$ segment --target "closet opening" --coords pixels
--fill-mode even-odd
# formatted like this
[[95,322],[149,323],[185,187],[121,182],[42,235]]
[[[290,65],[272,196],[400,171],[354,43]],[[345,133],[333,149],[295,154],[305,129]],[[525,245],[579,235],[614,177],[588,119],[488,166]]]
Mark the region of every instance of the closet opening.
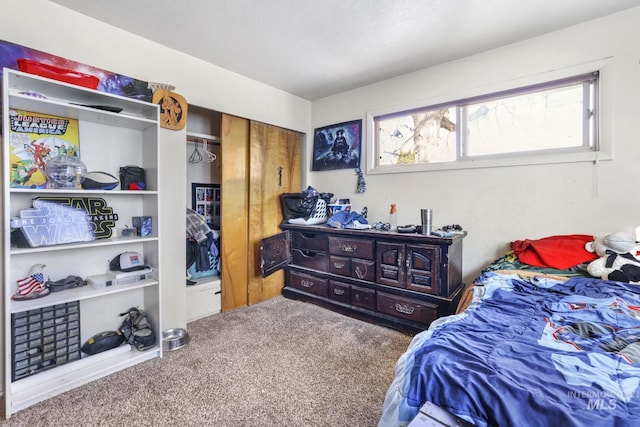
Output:
[[222,198],[221,171],[222,160],[220,146],[221,141],[220,136],[222,113],[204,108],[190,105],[186,133],[187,188],[185,190],[187,195],[186,218],[186,250],[187,254],[186,277],[186,318],[188,322],[221,312],[221,261],[220,257],[221,227],[221,202]]

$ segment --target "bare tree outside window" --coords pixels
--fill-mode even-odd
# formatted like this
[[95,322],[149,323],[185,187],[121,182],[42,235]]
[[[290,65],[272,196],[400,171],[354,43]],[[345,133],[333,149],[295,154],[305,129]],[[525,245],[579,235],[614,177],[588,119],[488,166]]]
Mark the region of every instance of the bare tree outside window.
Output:
[[447,108],[410,114],[378,122],[378,131],[380,151],[380,164],[384,165],[399,164],[415,164],[454,161],[456,157],[456,124],[449,117],[455,118],[456,112],[455,108]]

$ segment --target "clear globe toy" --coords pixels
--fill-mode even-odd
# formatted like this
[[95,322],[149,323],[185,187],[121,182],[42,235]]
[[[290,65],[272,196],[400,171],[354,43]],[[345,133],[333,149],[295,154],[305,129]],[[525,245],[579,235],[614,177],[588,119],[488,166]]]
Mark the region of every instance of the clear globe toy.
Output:
[[58,189],[81,188],[81,185],[87,172],[86,166],[78,157],[74,157],[61,154],[47,160],[45,164],[45,171],[48,181],[48,187]]

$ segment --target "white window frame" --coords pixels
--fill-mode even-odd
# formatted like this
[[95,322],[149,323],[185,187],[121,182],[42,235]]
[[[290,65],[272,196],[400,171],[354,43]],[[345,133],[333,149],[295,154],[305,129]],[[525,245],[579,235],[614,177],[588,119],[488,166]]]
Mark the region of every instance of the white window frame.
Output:
[[[423,102],[405,106],[378,110],[366,113],[366,170],[368,174],[377,174],[450,170],[543,164],[586,162],[596,162],[600,160],[609,160],[613,159],[612,146],[610,139],[603,137],[600,131],[602,100],[601,94],[603,73],[601,69],[594,68],[576,73],[538,81],[525,81],[521,85],[503,87],[490,92],[469,94],[447,100],[439,99],[434,102]],[[475,102],[479,99],[488,99],[496,95],[514,93],[527,88],[540,87],[541,91],[553,84],[571,80],[585,75],[594,73],[599,75],[594,96],[595,113],[594,138],[594,146],[589,149],[578,147],[574,149],[561,149],[471,157],[463,157],[451,162],[412,164],[379,165],[377,161],[377,154],[378,150],[375,132],[375,118],[388,115],[437,106],[459,104],[463,101]]]

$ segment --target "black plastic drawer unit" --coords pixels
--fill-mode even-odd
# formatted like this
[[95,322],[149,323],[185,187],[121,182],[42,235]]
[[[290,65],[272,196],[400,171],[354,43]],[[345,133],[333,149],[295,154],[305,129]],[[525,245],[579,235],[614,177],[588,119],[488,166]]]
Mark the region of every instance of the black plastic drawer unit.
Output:
[[78,301],[66,303],[11,314],[12,334],[12,382],[56,366],[80,359],[81,355],[80,332],[80,307]]

